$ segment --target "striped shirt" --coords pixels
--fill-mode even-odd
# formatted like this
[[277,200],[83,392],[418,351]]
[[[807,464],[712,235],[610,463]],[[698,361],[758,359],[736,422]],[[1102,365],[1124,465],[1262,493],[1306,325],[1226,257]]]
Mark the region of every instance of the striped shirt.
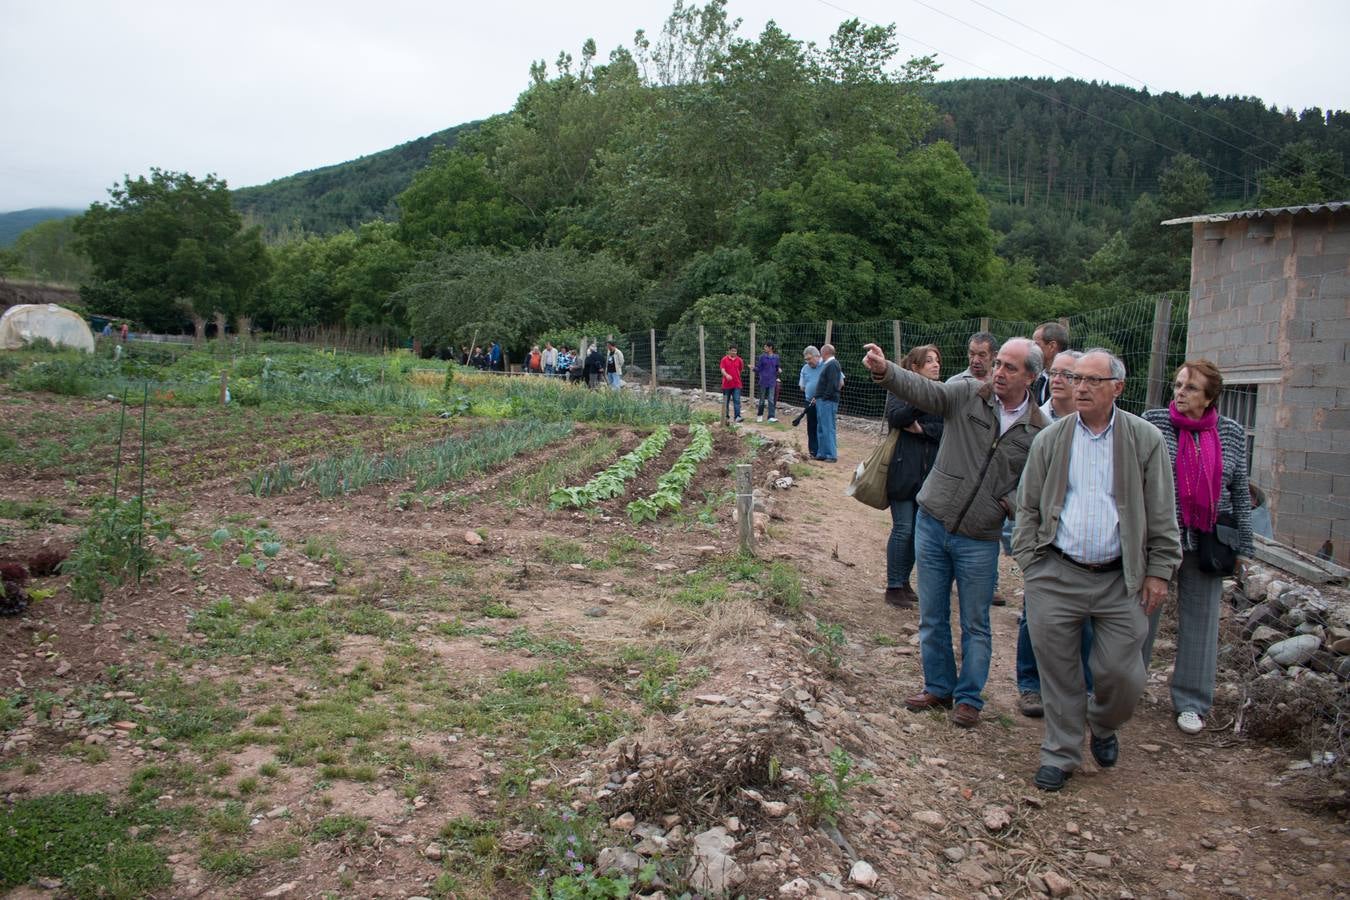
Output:
[[1069,463],[1067,487],[1054,544],[1070,558],[1086,564],[1108,563],[1121,557],[1119,514],[1114,495],[1114,468],[1113,437],[1115,412],[1113,408],[1111,422],[1100,435],[1095,435],[1083,423],[1080,417],[1076,419]]

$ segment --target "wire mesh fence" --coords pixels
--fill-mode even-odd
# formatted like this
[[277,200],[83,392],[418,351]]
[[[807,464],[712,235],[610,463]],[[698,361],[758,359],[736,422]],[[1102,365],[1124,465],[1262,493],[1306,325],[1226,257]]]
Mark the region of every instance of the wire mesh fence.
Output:
[[[685,326],[654,332],[646,331],[614,337],[626,354],[627,380],[649,383],[654,371],[657,385],[718,392],[721,388],[720,362],[733,345],[745,362],[744,392],[748,401],[752,398],[749,372],[766,345],[772,345],[780,357],[779,402],[798,407],[804,402],[799,382],[806,347],[833,344],[846,379],[840,406],[841,414],[858,417],[880,417],[885,407],[885,393],[872,382],[862,364],[864,344],[877,343],[891,359],[898,359],[915,347],[933,343],[940,350],[943,379],[965,370],[969,336],[986,329],[1001,342],[1015,336],[1030,336],[1040,322],[988,319],[966,319],[927,324],[885,319],[859,323],[746,323],[733,326]],[[1140,297],[1127,303],[1065,318],[1074,348],[1107,348],[1124,360],[1128,375],[1121,406],[1137,414],[1147,407],[1149,396],[1164,397],[1174,369],[1184,361],[1187,331],[1187,294],[1177,292]],[[1161,312],[1167,321],[1155,322]]]

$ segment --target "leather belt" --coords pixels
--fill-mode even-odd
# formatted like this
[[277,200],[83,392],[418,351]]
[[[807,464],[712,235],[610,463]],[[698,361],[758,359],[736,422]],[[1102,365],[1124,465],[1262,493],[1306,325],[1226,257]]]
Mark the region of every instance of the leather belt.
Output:
[[1066,562],[1075,567],[1093,573],[1101,573],[1121,570],[1123,565],[1121,556],[1104,563],[1084,563],[1074,559],[1057,546],[1052,544],[1048,548]]

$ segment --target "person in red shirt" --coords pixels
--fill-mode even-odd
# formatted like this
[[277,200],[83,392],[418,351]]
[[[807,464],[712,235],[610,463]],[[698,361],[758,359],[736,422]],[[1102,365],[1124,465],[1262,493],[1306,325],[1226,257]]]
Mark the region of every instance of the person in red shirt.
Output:
[[731,345],[720,363],[722,379],[723,405],[723,420],[727,419],[729,405],[734,409],[734,422],[738,423],[742,422],[741,409],[742,374],[744,367],[744,360],[738,355],[737,346]]

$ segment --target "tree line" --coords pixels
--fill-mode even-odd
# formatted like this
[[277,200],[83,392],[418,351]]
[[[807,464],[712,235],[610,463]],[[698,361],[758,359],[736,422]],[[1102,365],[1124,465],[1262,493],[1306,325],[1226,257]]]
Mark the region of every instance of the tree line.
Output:
[[[754,38],[741,37],[722,0],[695,7],[679,1],[661,30],[601,57],[593,41],[530,69],[529,84],[511,111],[454,133],[454,146],[435,150],[386,207],[379,197],[393,182],[372,156],[363,161],[370,183],[356,191],[334,168],[286,180],[295,197],[339,185],[335,200],[373,212],[370,222],[320,235],[303,221],[266,233],[259,218],[266,189],[232,197],[223,180],[157,170],[114,187],[109,200],[60,226],[88,261],[84,295],[91,308],[168,331],[212,315],[245,316],[262,328],[342,324],[419,337],[425,346],[466,343],[474,332],[514,346],[585,323],[617,333],[678,324],[890,319],[929,321],[977,316],[1034,320],[1117,303],[1137,293],[1186,288],[1190,231],[1157,222],[1235,202],[1289,203],[1344,198],[1344,113],[1284,117],[1248,100],[1210,103],[1211,113],[1233,115],[1243,129],[1286,144],[1264,169],[1218,153],[1172,122],[1187,114],[1181,97],[1129,126],[1154,142],[1116,140],[1086,112],[1100,107],[1101,90],[1079,82],[1029,82],[1031,93],[1008,81],[935,84],[939,64],[930,57],[899,59],[894,28],[844,21],[823,47],[796,39],[771,22]],[[1254,192],[1235,195],[1226,172],[1253,173]],[[393,157],[406,167],[426,148],[409,144]],[[1057,110],[1042,100],[1053,91],[1067,99]]]

